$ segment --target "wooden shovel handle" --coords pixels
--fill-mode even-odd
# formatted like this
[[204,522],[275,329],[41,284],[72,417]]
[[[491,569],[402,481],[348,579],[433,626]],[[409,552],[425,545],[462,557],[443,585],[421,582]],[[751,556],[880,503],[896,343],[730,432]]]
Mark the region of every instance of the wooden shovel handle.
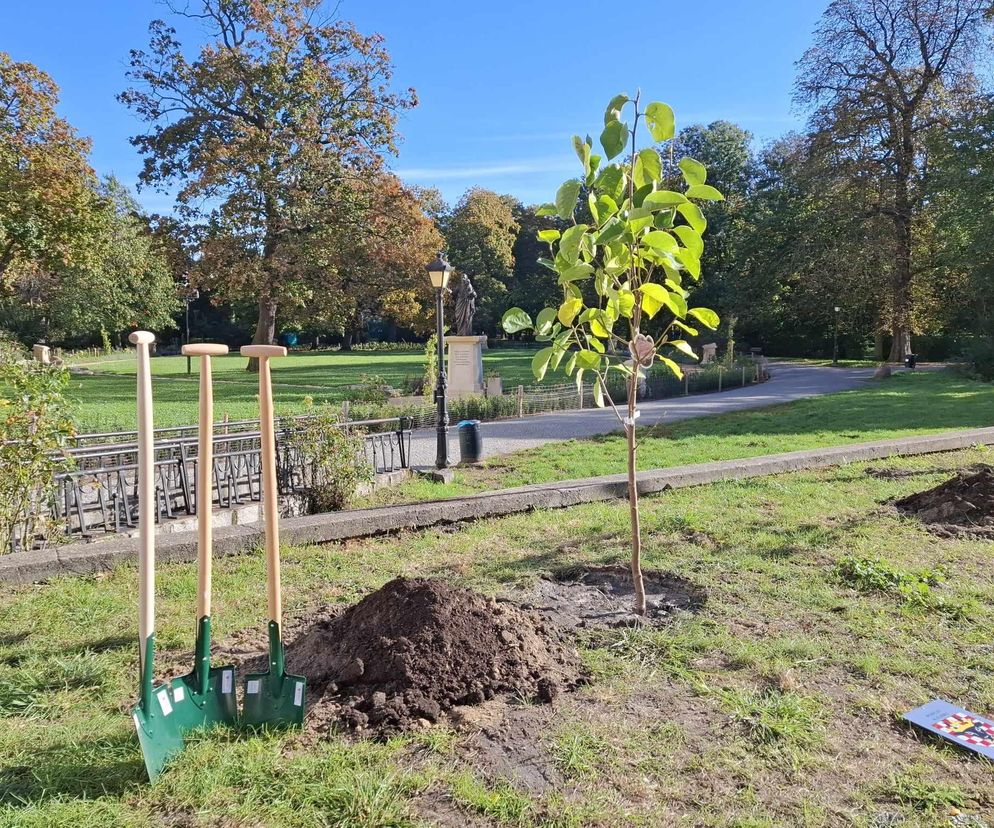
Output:
[[181,353],[186,356],[217,356],[226,355],[229,350],[227,346],[222,344],[206,343],[194,343],[192,344],[186,344],[181,347]]
[[281,580],[279,550],[279,519],[272,384],[269,360],[270,356],[286,354],[286,349],[279,346],[254,345],[241,347],[242,356],[259,358],[259,395],[263,507],[265,530],[267,574],[267,595],[269,620],[281,626]]
[[200,359],[198,450],[196,487],[197,523],[198,531],[198,578],[197,621],[211,615],[212,556],[213,422],[213,405],[211,356],[227,354],[228,346],[202,343],[183,346],[183,354],[198,355]]
[[154,334],[144,331],[136,331],[129,335],[129,341],[137,346],[137,409],[138,455],[137,483],[139,506],[139,615],[140,659],[143,669],[147,641],[154,632],[155,624],[154,604],[155,560],[154,544],[155,538],[155,515],[154,456],[151,379],[149,346],[154,340]]

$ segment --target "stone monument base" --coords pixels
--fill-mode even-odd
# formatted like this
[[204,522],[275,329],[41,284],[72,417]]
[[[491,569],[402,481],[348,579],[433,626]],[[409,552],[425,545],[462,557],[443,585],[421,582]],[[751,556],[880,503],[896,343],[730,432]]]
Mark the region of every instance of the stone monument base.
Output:
[[484,378],[482,358],[482,350],[488,339],[484,336],[448,336],[444,339],[448,347],[447,382],[447,393],[453,397],[475,394],[482,394],[484,390]]

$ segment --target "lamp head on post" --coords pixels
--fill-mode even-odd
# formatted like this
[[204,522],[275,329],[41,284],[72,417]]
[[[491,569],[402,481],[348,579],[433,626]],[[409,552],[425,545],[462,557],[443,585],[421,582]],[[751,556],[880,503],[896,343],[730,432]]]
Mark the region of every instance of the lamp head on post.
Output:
[[834,309],[835,313],[839,313],[841,309],[839,306],[835,306]]
[[446,260],[444,252],[440,252],[434,261],[426,266],[432,287],[438,290],[446,289],[453,268],[450,263]]

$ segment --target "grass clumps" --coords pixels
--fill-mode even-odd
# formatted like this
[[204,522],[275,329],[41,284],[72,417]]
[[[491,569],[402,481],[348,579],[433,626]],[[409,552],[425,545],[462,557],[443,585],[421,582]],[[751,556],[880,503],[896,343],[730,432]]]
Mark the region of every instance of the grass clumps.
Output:
[[719,695],[734,720],[742,724],[749,739],[760,746],[791,750],[806,751],[821,744],[824,738],[824,712],[818,701],[811,697],[792,691],[785,692],[773,687],[757,690],[739,690],[721,691]]
[[933,814],[961,807],[965,804],[966,798],[962,790],[956,785],[941,782],[930,777],[929,770],[921,765],[914,765],[906,770],[892,774],[881,789],[880,794],[884,798],[910,806],[917,811]]

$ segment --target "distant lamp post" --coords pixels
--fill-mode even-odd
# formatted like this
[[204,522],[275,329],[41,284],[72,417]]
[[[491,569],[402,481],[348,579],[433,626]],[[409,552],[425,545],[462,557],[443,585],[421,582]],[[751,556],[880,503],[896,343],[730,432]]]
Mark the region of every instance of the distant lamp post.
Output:
[[443,293],[446,288],[453,269],[445,257],[444,253],[440,252],[434,261],[426,266],[431,285],[435,289],[436,301],[436,320],[438,375],[435,393],[435,400],[437,407],[437,439],[436,468],[441,469],[448,467],[448,417],[446,393],[447,380],[444,365],[444,332],[443,309]]
[[[190,344],[190,305],[199,298],[199,290],[190,287],[189,279],[189,275],[184,275],[182,280],[183,284],[183,288],[181,294],[181,298],[185,305],[185,339],[184,344]],[[187,356],[187,375],[192,374],[191,357]]]
[[838,334],[839,314],[841,310],[840,306],[834,306],[834,322],[833,345],[833,358],[832,365],[838,365]]

